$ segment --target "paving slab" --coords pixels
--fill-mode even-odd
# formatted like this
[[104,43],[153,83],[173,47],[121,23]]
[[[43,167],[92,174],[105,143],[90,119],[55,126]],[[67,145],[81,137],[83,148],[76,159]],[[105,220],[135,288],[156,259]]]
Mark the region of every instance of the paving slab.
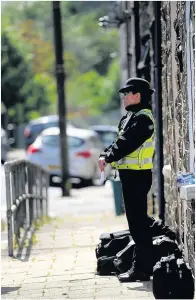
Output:
[[[96,275],[96,263],[95,248],[99,241],[99,237],[101,233],[127,229],[127,222],[124,215],[116,217],[113,208],[113,196],[111,188],[107,187],[96,187],[88,189],[88,193],[84,190],[78,191],[81,195],[84,206],[90,203],[89,199],[94,198],[90,205],[98,207],[104,203],[103,199],[105,193],[109,202],[107,205],[110,209],[104,211],[102,207],[96,210],[88,209],[85,215],[83,206],[80,215],[81,202],[72,206],[71,199],[67,199],[58,197],[56,204],[60,203],[60,220],[57,213],[55,219],[49,224],[42,226],[36,233],[36,238],[37,242],[33,245],[30,255],[24,256],[22,260],[14,258],[9,258],[5,250],[2,251],[2,267],[1,272],[2,280],[1,299],[101,299],[154,299],[152,292],[152,281],[147,282],[127,283],[122,284],[118,280],[116,276],[100,276]],[[65,203],[64,208],[64,213],[62,213],[63,203],[67,200],[69,204]],[[70,213],[74,207],[76,213]],[[58,212],[58,206],[54,211]],[[88,199],[85,204],[85,197]]]

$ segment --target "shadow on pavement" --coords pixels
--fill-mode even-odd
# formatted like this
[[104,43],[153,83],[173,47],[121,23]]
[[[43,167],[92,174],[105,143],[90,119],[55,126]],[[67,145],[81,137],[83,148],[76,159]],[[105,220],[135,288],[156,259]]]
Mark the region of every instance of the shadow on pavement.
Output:
[[24,262],[27,261],[28,261],[29,258],[31,253],[33,242],[33,236],[35,232],[35,228],[33,228],[30,230],[25,232],[24,236],[23,237],[19,247],[16,254],[15,259],[17,259]]
[[[82,183],[76,183],[78,184],[73,183],[72,186],[73,189],[79,189],[84,188],[89,186]],[[56,187],[61,188],[60,184],[56,183],[50,183],[50,187]]]
[[152,292],[152,279],[151,281],[145,282],[139,282],[143,284],[143,286],[141,286],[130,288],[132,287],[127,287],[128,290],[132,290],[143,291]]
[[20,286],[16,287],[3,287],[2,285],[1,290],[1,295],[9,294],[10,293],[18,290],[19,288],[20,290]]

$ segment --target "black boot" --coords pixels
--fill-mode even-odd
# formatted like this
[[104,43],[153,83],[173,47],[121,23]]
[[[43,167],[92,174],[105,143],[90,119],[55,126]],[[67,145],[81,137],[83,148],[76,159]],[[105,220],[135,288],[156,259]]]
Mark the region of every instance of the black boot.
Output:
[[118,276],[119,281],[122,282],[127,282],[144,281],[149,281],[150,279],[150,274],[146,273],[147,272],[142,272],[138,270],[132,266],[132,268],[125,273],[123,273],[119,275]]
[[[151,260],[149,256],[146,257],[143,252],[143,251],[139,250],[141,249],[135,248],[133,258],[133,263],[131,269],[126,272],[119,275],[118,276],[119,281],[122,282],[126,282],[145,281],[149,281],[152,274],[152,265]],[[147,254],[149,249],[146,249],[146,254]]]

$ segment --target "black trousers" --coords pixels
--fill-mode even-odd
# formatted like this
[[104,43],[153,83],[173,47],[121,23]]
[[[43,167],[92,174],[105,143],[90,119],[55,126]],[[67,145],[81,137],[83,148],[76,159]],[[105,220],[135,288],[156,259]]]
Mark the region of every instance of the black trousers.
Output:
[[119,170],[120,179],[121,181],[123,194],[126,213],[129,229],[133,239],[136,244],[137,254],[138,258],[137,260],[140,264],[140,268],[145,269],[151,269],[150,260],[148,262],[148,256],[152,255],[152,235],[150,234],[150,230],[148,218],[147,213],[147,195],[151,187],[152,183],[152,170],[143,170],[139,171],[135,170],[128,170]]

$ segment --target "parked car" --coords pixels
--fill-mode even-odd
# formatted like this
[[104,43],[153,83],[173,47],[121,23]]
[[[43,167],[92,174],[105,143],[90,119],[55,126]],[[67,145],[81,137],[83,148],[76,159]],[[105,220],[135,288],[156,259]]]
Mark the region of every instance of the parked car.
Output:
[[95,125],[91,126],[91,129],[95,131],[99,136],[105,147],[107,147],[116,139],[118,132],[118,131],[117,127],[108,125]]
[[7,154],[10,148],[9,143],[6,132],[2,127],[1,130],[1,164],[4,164],[7,160]]
[[[35,119],[29,122],[24,131],[25,143],[25,148],[27,149],[35,140],[40,133],[45,129],[53,127],[58,127],[59,121],[59,117],[56,115],[51,115],[49,116],[44,116],[37,119]],[[67,122],[67,126],[70,127],[75,127],[68,123]]]
[[[69,172],[72,179],[76,178],[80,179],[83,183],[88,184],[92,184],[94,179],[100,178],[100,172],[97,165],[99,154],[103,151],[104,147],[98,136],[94,131],[75,128],[70,128],[70,126],[67,130],[68,152]],[[56,177],[60,177],[61,173],[60,160],[60,132],[59,128],[55,127],[53,128],[45,129],[28,148],[26,158],[30,161],[39,165],[46,169],[50,173],[51,181],[55,183]]]

